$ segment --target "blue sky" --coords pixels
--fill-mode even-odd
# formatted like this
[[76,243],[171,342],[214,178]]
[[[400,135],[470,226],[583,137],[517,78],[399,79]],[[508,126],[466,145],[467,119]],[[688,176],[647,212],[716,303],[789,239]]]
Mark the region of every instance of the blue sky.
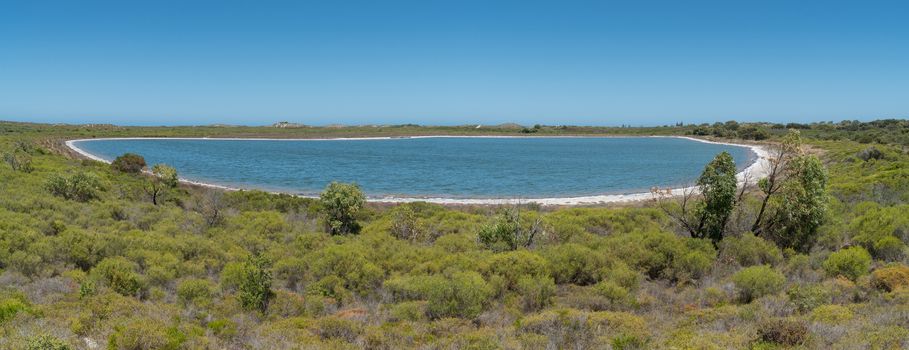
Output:
[[0,120],[148,125],[225,123],[259,125],[283,120],[311,124],[386,124],[393,123],[454,124],[515,122],[529,124],[645,125],[726,120],[805,121],[909,117],[909,5],[904,1],[566,1],[377,1],[182,1],[0,0]]

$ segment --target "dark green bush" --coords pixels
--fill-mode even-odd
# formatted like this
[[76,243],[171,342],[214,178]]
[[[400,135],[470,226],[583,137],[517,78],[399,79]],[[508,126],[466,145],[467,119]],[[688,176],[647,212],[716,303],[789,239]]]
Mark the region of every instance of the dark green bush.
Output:
[[119,156],[111,163],[111,167],[116,170],[122,172],[132,174],[137,174],[141,172],[146,166],[146,162],[144,158],[138,154],[130,153],[126,153],[120,156]]
[[356,216],[365,203],[365,196],[358,185],[333,182],[320,194],[320,201],[325,215],[326,227],[328,232],[334,235],[352,233],[358,233],[360,229],[360,225],[356,222]]
[[264,258],[258,257],[252,257],[243,266],[238,287],[238,292],[237,296],[242,307],[248,310],[258,310],[262,312],[266,311],[269,302],[275,293],[271,290],[272,278],[271,273]]

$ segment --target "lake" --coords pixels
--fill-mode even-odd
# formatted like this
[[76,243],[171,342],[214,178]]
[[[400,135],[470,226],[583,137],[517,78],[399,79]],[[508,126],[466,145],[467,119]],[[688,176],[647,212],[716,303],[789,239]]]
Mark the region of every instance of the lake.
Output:
[[679,186],[692,184],[707,163],[719,152],[726,151],[732,155],[741,171],[757,158],[755,153],[745,146],[708,143],[683,138],[663,137],[422,137],[416,138],[311,140],[199,139],[107,139],[74,141],[73,145],[107,162],[126,152],[141,154],[149,165],[164,163],[174,166],[184,179],[238,188],[257,189],[315,196],[331,181],[356,182],[372,198],[395,197],[426,198],[554,198],[646,192],[653,186]]

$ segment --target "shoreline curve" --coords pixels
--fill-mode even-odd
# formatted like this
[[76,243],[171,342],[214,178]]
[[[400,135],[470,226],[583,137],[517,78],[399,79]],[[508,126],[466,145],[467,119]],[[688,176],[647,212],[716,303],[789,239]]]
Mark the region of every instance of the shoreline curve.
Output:
[[[740,184],[746,180],[756,181],[767,176],[769,169],[769,152],[765,146],[706,140],[687,136],[528,136],[494,135],[489,136],[471,135],[462,136],[454,135],[427,135],[425,136],[378,137],[284,139],[276,138],[218,138],[196,137],[147,137],[97,138],[66,140],[65,145],[78,154],[89,159],[109,164],[111,162],[90,153],[76,146],[75,142],[98,140],[134,140],[157,139],[188,140],[248,140],[293,141],[378,140],[386,140],[404,138],[574,138],[597,137],[659,137],[678,138],[705,143],[743,147],[750,149],[756,158],[751,164],[735,175]],[[629,203],[653,199],[654,195],[649,192],[624,194],[608,194],[570,197],[522,198],[455,198],[433,197],[399,197],[393,196],[367,197],[368,202],[381,203],[397,203],[424,202],[447,205],[492,205],[536,203],[545,206],[563,206]],[[192,185],[223,190],[234,191],[249,190],[240,188],[196,181],[180,177],[180,182]],[[697,190],[696,186],[690,186],[673,190],[672,196]],[[265,191],[272,193],[288,194],[305,198],[317,198],[319,196],[294,194],[285,192]]]

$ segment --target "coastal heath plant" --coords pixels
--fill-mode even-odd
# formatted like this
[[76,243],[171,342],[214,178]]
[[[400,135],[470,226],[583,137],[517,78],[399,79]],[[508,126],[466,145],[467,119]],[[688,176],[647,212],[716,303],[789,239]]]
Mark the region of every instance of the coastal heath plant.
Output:
[[126,153],[120,156],[119,156],[111,163],[111,167],[116,170],[124,173],[133,174],[138,174],[146,167],[146,163],[145,158],[137,154],[131,153]]
[[742,301],[747,303],[766,295],[776,294],[781,291],[785,282],[785,276],[768,265],[762,265],[745,268],[741,270],[732,276],[733,281]]
[[360,225],[356,222],[356,215],[361,210],[365,203],[365,196],[358,185],[333,182],[320,194],[320,202],[326,218],[326,229],[330,234],[335,235],[353,233],[358,233],[360,229]]
[[243,266],[241,270],[237,296],[243,308],[249,310],[258,310],[265,313],[269,302],[273,297],[274,293],[271,288],[272,280],[272,275],[267,266],[268,263],[266,259],[261,257],[251,257]]
[[868,271],[872,260],[870,255],[864,248],[856,246],[840,250],[833,253],[823,262],[823,267],[828,276],[833,277],[842,276],[854,281],[859,277],[866,274]]
[[80,202],[87,202],[100,197],[100,193],[104,188],[97,176],[90,173],[78,173],[71,176],[65,176],[58,174],[51,176],[45,184],[45,188],[53,195],[69,200],[74,200]]

